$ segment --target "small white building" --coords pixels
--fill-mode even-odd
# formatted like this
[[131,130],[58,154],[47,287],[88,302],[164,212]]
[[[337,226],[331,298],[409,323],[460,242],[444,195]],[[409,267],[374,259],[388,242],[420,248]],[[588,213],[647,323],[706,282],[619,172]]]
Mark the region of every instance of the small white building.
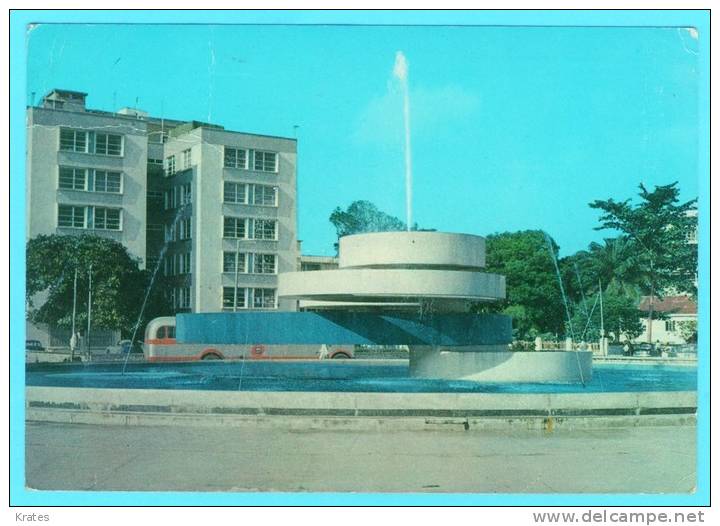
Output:
[[[697,322],[697,304],[688,296],[682,295],[666,296],[662,299],[655,297],[652,302],[653,312],[663,314],[665,319],[653,319],[651,333],[648,335],[648,321],[646,317],[642,320],[644,331],[635,341],[640,342],[659,342],[665,344],[682,344],[689,343],[681,336],[681,325],[686,322]],[[641,299],[639,309],[647,315],[651,304],[649,295]]]

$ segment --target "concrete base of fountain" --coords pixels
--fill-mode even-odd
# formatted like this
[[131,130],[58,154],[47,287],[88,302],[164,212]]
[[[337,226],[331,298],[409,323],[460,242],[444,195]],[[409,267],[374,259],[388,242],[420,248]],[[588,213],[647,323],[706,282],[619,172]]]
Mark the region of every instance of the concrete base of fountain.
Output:
[[503,346],[478,346],[467,348],[410,346],[410,376],[420,378],[436,378],[469,380],[482,382],[505,383],[525,382],[532,383],[587,383],[592,378],[592,351],[575,351],[559,352],[551,351],[519,352],[509,351]]
[[[481,303],[503,300],[506,296],[504,276],[485,272],[485,239],[479,236],[438,232],[414,232],[410,231],[362,234],[342,237],[339,243],[339,268],[335,270],[285,273],[279,276],[279,296],[299,301],[300,306],[316,311],[334,324],[332,329],[318,327],[326,338],[335,333],[335,326],[354,331],[353,343],[367,343],[354,339],[358,335],[377,344],[397,344],[410,346],[410,375],[422,378],[458,379],[488,382],[523,382],[586,383],[592,376],[592,352],[514,352],[507,350],[513,336],[509,318],[496,314],[469,314],[473,307]],[[375,313],[375,320],[370,313],[356,322],[333,320],[333,316],[352,317],[353,312]],[[390,312],[404,312],[405,319],[392,319]]]

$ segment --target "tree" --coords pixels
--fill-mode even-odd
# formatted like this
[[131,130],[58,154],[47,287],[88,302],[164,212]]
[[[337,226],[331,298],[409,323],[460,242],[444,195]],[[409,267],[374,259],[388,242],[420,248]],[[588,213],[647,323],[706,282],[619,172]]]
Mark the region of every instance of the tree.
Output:
[[336,229],[338,238],[348,235],[371,232],[401,231],[406,230],[406,226],[404,222],[397,218],[379,210],[374,204],[368,201],[361,200],[352,202],[344,212],[339,206],[330,215],[329,219]]
[[[650,296],[650,308],[648,312],[648,326],[652,328],[653,310],[653,300],[655,296],[662,296],[664,290],[673,290],[696,295],[695,279],[697,272],[697,247],[687,241],[697,228],[697,217],[690,212],[696,208],[696,198],[679,205],[679,190],[676,182],[669,185],[657,186],[651,193],[640,183],[640,203],[632,205],[630,200],[619,202],[612,199],[594,201],[588,206],[601,210],[600,225],[596,230],[611,229],[621,232],[622,240],[631,246],[638,276],[637,283],[642,293]],[[648,329],[648,341],[652,341],[651,329]]]
[[686,343],[697,343],[697,320],[678,321],[678,329],[682,338],[684,339]]
[[[41,235],[27,242],[26,300],[28,320],[37,323],[44,323],[64,327],[72,327],[73,293],[76,268],[78,278],[77,289],[76,327],[86,327],[87,321],[89,278],[92,277],[92,299],[91,322],[93,326],[122,331],[126,335],[131,334],[136,323],[150,282],[150,272],[139,268],[139,261],[130,255],[124,246],[113,240],[92,235]],[[171,312],[163,298],[162,287],[157,287],[149,299],[144,319]]]
[[613,333],[617,342],[622,335],[629,339],[637,338],[643,332],[644,328],[641,320],[642,312],[638,310],[638,303],[635,299],[616,287],[612,285],[603,293],[602,302],[602,321],[601,317],[601,311],[596,288],[596,293],[588,298],[588,311],[587,315],[582,309],[576,309],[573,318],[573,323],[578,339],[586,341],[598,341],[601,335],[600,330],[603,325],[606,333]]
[[486,271],[506,276],[506,301],[495,304],[487,304],[480,306],[475,310],[502,312],[512,315],[516,334],[520,338],[531,338],[540,333],[565,333],[565,316],[562,297],[548,242],[556,256],[558,246],[542,232],[529,230],[518,232],[488,235],[486,239]]

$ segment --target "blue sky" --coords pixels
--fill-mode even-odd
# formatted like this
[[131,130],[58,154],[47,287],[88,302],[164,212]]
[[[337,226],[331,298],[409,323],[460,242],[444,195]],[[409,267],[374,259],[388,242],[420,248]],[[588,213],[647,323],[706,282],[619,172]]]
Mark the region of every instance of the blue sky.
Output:
[[692,31],[675,28],[443,27],[384,26],[120,25],[47,24],[37,26],[28,33],[28,99],[34,91],[36,101],[53,87],[89,92],[88,107],[109,110],[131,105],[168,118],[211,121],[234,130],[292,137],[295,124],[299,141],[299,233],[304,253],[332,254],[335,231],[327,219],[334,208],[362,198],[403,219],[405,215],[402,109],[400,91],[391,76],[396,52],[402,50],[409,62],[413,155],[413,218],[424,228],[479,234],[537,228],[550,232],[566,256],[609,234],[593,230],[599,214],[586,205],[594,199],[635,197],[640,181],[649,186],[679,181],[684,200],[698,196],[698,41]]

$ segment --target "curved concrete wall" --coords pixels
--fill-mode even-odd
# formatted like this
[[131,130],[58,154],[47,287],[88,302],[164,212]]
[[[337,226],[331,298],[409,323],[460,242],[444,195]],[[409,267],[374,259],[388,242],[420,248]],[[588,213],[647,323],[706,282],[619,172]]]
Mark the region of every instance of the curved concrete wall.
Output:
[[394,266],[402,267],[407,266],[416,267],[431,266],[481,268],[485,267],[485,238],[473,235],[436,232],[388,232],[361,234],[342,237],[339,242],[339,268]]
[[280,274],[278,294],[282,297],[334,301],[400,301],[404,298],[464,298],[476,300],[496,300],[505,298],[505,276],[478,272],[417,269],[383,269],[344,269]]
[[592,379],[592,351],[546,352],[524,352],[500,351],[473,352],[453,351],[420,346],[410,348],[410,375],[414,377],[456,379],[493,382],[570,383],[585,383]]

